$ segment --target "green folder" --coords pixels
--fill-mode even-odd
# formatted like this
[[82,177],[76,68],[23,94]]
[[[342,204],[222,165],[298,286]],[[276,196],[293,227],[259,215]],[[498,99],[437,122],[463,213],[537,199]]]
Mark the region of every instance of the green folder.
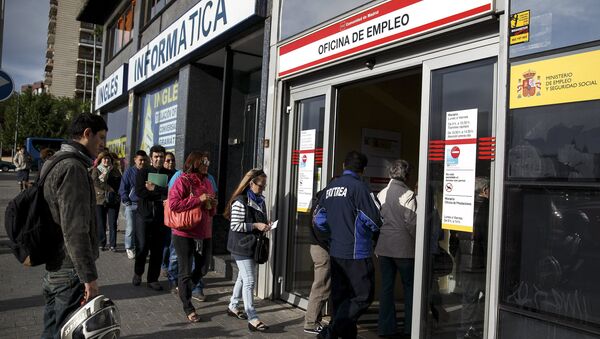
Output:
[[168,185],[168,176],[165,174],[153,173],[149,173],[148,176],[148,180],[158,186],[165,187],[169,186]]

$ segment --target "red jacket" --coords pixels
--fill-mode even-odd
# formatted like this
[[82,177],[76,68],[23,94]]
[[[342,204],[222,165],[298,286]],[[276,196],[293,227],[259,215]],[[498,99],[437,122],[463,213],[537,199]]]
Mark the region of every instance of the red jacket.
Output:
[[212,218],[216,212],[216,206],[212,206],[211,210],[207,210],[204,205],[200,203],[200,196],[205,193],[210,195],[214,195],[211,183],[207,176],[194,173],[183,173],[175,182],[173,186],[169,191],[168,196],[168,200],[170,209],[175,212],[181,212],[195,208],[202,208],[202,218],[200,224],[190,229],[183,231],[173,229],[172,234],[182,237],[198,239],[212,238]]

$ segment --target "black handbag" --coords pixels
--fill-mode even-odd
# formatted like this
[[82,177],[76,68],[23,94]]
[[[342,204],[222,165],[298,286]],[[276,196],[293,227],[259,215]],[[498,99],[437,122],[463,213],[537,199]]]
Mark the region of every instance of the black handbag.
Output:
[[433,276],[437,278],[442,277],[448,275],[452,272],[453,268],[453,259],[447,251],[442,248],[438,246],[438,253],[433,255],[433,264],[432,270]]
[[256,242],[256,246],[254,254],[254,259],[257,264],[263,264],[267,262],[268,261],[270,240],[269,242],[269,240],[264,233],[262,233],[257,236]]
[[105,194],[104,205],[107,206],[115,206],[119,204],[119,197],[116,192],[112,191],[106,191]]

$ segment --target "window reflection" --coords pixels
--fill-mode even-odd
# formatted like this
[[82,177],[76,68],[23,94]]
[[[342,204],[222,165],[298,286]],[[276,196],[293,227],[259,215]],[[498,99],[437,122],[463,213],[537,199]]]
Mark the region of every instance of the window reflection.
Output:
[[600,174],[600,101],[562,105],[547,106],[517,110],[509,113],[510,125],[509,131],[510,135],[508,154],[508,177],[512,179],[547,180],[552,179],[563,180],[590,180],[599,181]]
[[282,0],[281,11],[281,18],[280,37],[282,40],[319,24],[366,3],[374,1],[375,0],[332,0],[326,1],[286,0]]
[[531,15],[530,42],[516,45],[510,47],[510,57],[514,57],[569,46],[600,39],[600,7],[597,0],[574,0],[570,1],[558,0],[548,0],[544,1],[532,0],[524,0],[516,1],[512,0],[511,5],[511,13],[516,13],[521,11],[530,10]]

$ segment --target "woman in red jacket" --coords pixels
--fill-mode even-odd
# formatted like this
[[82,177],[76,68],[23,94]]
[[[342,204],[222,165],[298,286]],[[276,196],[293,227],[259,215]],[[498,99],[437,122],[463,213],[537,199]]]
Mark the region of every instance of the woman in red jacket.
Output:
[[[216,202],[211,183],[207,177],[208,169],[210,163],[207,152],[194,151],[190,153],[185,162],[183,173],[175,182],[168,195],[168,203],[172,212],[181,212],[198,208],[202,210],[201,222],[185,230],[172,229],[172,240],[179,260],[178,283],[178,291],[186,316],[191,323],[201,321],[191,301],[193,287],[197,284],[200,278],[204,260],[208,257],[206,251],[208,246],[203,246],[204,240],[212,237],[211,221],[216,211]],[[192,265],[195,260],[195,266],[192,272]]]

